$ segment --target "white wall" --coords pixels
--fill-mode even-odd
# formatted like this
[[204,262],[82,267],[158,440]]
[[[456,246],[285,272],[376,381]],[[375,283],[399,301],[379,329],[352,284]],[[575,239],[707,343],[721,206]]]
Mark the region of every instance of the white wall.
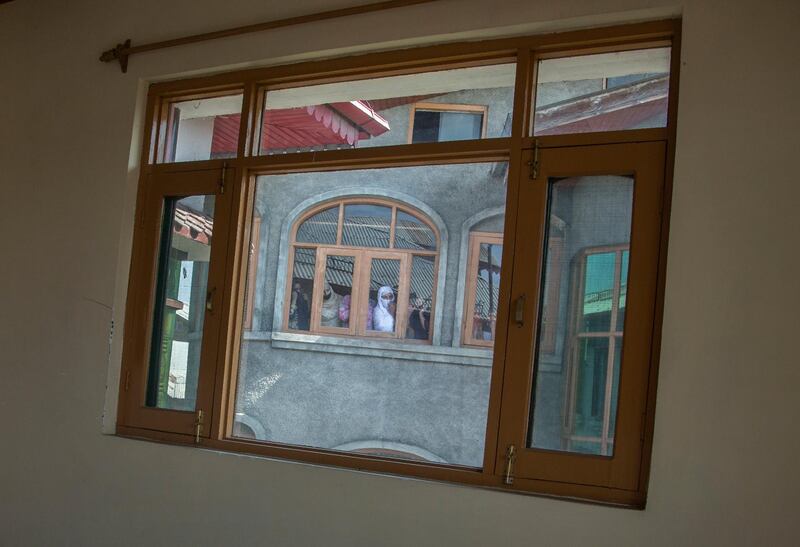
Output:
[[[133,57],[128,75],[96,61],[101,51],[130,36],[136,43],[353,4],[346,0],[265,1],[143,0],[137,2],[20,0],[0,6],[0,346],[0,545],[582,545],[792,545],[800,502],[798,412],[800,365],[797,356],[800,186],[797,182],[800,4],[792,0],[685,0],[681,5],[649,0],[445,0],[429,6],[298,27]],[[684,41],[677,158],[663,344],[649,506],[640,512],[364,474],[123,439],[101,434],[109,356],[109,323],[125,290],[137,150],[131,151],[142,79],[268,60],[313,57],[337,51],[393,47],[463,32],[473,36],[503,26],[499,33],[540,31],[653,17],[683,11]]]

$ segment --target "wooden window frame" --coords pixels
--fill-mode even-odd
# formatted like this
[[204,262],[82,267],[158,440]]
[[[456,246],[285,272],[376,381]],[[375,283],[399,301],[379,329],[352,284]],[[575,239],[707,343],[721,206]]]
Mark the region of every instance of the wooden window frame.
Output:
[[472,336],[474,315],[476,300],[477,277],[476,272],[478,266],[481,244],[491,244],[503,246],[503,234],[472,231],[469,235],[466,290],[464,296],[464,317],[462,323],[462,335],[463,345],[470,346],[486,347],[491,348],[494,344],[497,318],[493,321],[492,340],[480,340]]
[[[437,291],[437,279],[441,241],[439,231],[426,215],[407,204],[391,199],[364,195],[327,201],[317,205],[305,212],[293,222],[290,233],[290,259],[287,266],[286,285],[284,292],[284,311],[280,330],[300,334],[318,334],[364,338],[383,338],[400,340],[406,343],[431,343],[435,325],[430,324],[427,340],[408,339],[404,336],[408,319],[407,314],[398,311],[407,309],[409,300],[411,267],[414,256],[434,257],[433,293],[431,297],[430,317],[434,316]],[[400,275],[396,297],[395,333],[384,333],[366,330],[367,309],[365,305],[363,290],[369,287],[372,259],[388,259],[400,260]],[[319,315],[321,292],[317,289],[323,286],[326,256],[353,256],[355,263],[350,308],[350,318],[347,330],[336,327],[321,327]],[[391,208],[391,216],[388,247],[366,247],[343,244],[344,209],[348,205],[377,205]],[[289,312],[294,269],[294,256],[296,248],[315,249],[316,253],[310,326],[309,331],[289,328]],[[408,249],[395,247],[397,212],[401,211],[419,220],[433,232],[437,250]],[[321,212],[335,207],[339,209],[335,243],[297,242],[297,233],[302,223]]]
[[423,102],[417,102],[412,104],[409,113],[409,126],[407,140],[407,144],[413,144],[413,134],[416,114],[417,110],[444,112],[481,113],[482,118],[480,139],[485,139],[487,134],[488,120],[488,105],[463,104],[449,103]]
[[[151,84],[148,93],[125,322],[117,426],[119,435],[285,459],[492,488],[503,491],[565,497],[636,508],[645,507],[651,455],[664,294],[670,202],[675,144],[680,58],[680,19],[548,34],[439,45],[239,71]],[[634,486],[623,488],[597,486],[592,474],[604,473],[573,466],[574,458],[552,456],[561,477],[523,476],[521,459],[507,452],[508,420],[527,421],[525,407],[509,401],[511,387],[524,385],[533,365],[519,357],[531,351],[518,345],[518,334],[533,327],[540,294],[536,288],[530,292],[519,324],[512,304],[519,300],[521,278],[516,274],[502,276],[483,460],[479,468],[395,460],[389,458],[236,438],[232,435],[241,338],[245,324],[245,299],[256,177],[260,175],[479,162],[508,161],[507,196],[502,264],[506,272],[526,271],[539,279],[542,265],[536,260],[522,265],[523,238],[541,251],[540,231],[517,237],[520,220],[527,215],[544,218],[540,200],[522,197],[534,189],[528,177],[550,153],[569,147],[590,155],[601,148],[632,143],[660,145],[664,186],[653,198],[661,209],[646,247],[632,247],[634,253],[646,250],[646,259],[657,274],[647,289],[652,318],[636,332],[650,356],[641,365],[640,383],[621,387],[620,396],[633,393],[643,411],[637,418],[636,441],[640,446],[640,458],[626,462],[627,473],[639,477]],[[259,126],[265,95],[269,90],[510,62],[517,62],[511,131],[508,137],[258,156]],[[154,282],[152,260],[155,244],[152,219],[161,218],[151,196],[182,185],[192,191],[217,191],[217,203],[210,298],[214,305],[205,322],[214,346],[204,349],[203,420],[191,413],[149,412],[141,406],[152,320]],[[671,46],[667,127],[533,137],[530,133],[538,58]],[[172,163],[163,162],[171,101],[244,93],[236,158]],[[619,419],[633,420],[627,407],[620,410]],[[629,307],[632,303],[633,276],[629,281]]]

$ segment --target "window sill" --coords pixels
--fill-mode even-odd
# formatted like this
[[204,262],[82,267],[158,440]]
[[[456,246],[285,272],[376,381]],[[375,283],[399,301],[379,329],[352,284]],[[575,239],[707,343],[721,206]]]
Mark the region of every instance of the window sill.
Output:
[[422,362],[483,367],[492,367],[492,349],[485,349],[417,344],[408,344],[401,342],[340,337],[335,336],[280,332],[258,331],[245,331],[244,340],[250,342],[269,342],[276,348],[354,355],[358,355],[400,359]]

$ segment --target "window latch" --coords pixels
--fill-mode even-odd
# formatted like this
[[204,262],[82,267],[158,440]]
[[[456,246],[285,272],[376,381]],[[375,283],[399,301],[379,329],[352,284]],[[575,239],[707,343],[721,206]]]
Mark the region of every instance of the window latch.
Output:
[[515,321],[518,327],[524,326],[524,315],[526,303],[526,295],[522,294],[516,299],[515,306]]
[[516,456],[515,446],[512,444],[508,446],[506,453],[506,467],[504,477],[504,483],[507,485],[511,485],[514,481],[514,477],[513,473]]
[[535,140],[533,149],[532,158],[528,163],[530,169],[529,176],[530,180],[534,180],[538,179],[539,173],[540,162],[539,157],[539,144],[538,140]]
[[213,299],[216,288],[214,287],[207,291],[205,307],[208,312],[213,312]]
[[197,410],[197,417],[195,423],[195,444],[199,444],[200,442],[201,435],[203,431],[204,418],[204,414],[203,410]]
[[227,170],[227,162],[224,162],[222,166],[221,172],[221,176],[219,184],[219,195],[223,195],[225,191],[225,187]]

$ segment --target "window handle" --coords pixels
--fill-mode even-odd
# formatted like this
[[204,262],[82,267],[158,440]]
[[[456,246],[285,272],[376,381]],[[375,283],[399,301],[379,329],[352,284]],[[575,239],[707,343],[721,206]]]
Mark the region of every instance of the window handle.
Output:
[[213,299],[216,288],[214,287],[207,291],[205,307],[208,312],[213,312]]
[[526,294],[522,294],[516,299],[515,306],[515,321],[518,327],[522,327],[524,324],[524,315],[526,303]]

